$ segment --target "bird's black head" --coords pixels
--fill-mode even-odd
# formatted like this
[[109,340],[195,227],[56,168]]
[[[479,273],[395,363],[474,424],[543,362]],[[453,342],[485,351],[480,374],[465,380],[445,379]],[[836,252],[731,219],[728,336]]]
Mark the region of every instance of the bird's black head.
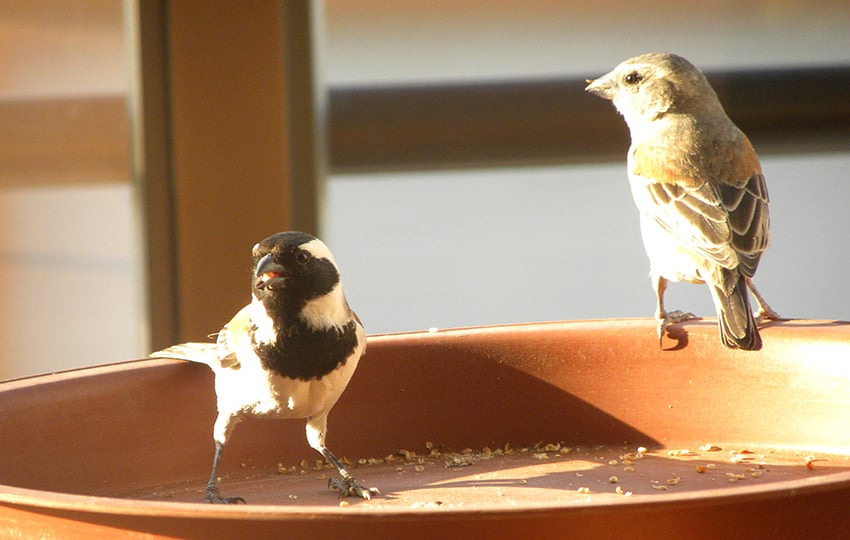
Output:
[[300,232],[281,232],[268,237],[254,246],[252,254],[253,258],[252,292],[256,297],[269,307],[290,310],[296,313],[309,301],[327,294],[339,284],[340,276],[331,252],[322,241],[308,234]]

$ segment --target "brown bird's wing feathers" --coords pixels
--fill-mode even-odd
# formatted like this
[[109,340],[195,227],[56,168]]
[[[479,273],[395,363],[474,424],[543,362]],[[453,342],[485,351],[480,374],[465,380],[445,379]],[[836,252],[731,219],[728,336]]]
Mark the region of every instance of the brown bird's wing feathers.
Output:
[[[659,225],[704,260],[698,261],[702,276],[709,284],[717,307],[722,339],[727,346],[757,350],[761,343],[749,304],[744,277],[752,277],[769,240],[768,196],[764,177],[749,140],[741,133],[737,151],[728,150],[711,162],[715,170],[701,170],[691,166],[686,158],[660,161],[661,156],[671,157],[669,152],[642,146],[635,148],[632,174],[651,180],[646,186],[654,202],[653,217]],[[670,164],[679,165],[678,171],[671,168]]]
[[[765,181],[752,146],[742,133],[739,152],[729,151],[715,160],[717,167],[712,171],[699,170],[688,165],[686,160],[661,160],[661,156],[669,156],[669,152],[642,145],[634,149],[633,174],[652,181],[646,186],[656,204],[653,216],[658,224],[698,254],[721,268],[729,270],[737,269],[748,278],[753,276],[762,253],[767,247],[769,239],[768,197]],[[732,283],[728,283],[727,292],[731,291]],[[670,163],[679,165],[675,170]]]

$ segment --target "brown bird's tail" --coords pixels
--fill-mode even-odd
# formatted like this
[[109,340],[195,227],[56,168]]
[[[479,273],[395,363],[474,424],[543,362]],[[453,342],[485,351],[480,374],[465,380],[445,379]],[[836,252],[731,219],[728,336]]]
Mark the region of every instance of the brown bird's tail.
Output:
[[759,350],[763,344],[750,306],[746,283],[743,277],[739,276],[735,285],[731,292],[727,294],[720,288],[716,286],[711,286],[712,294],[716,309],[721,340],[724,346],[735,349],[754,350]]

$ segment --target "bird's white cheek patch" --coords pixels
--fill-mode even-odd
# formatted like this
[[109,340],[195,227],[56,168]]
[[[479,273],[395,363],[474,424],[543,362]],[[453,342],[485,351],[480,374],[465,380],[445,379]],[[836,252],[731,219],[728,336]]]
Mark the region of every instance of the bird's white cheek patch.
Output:
[[348,323],[351,317],[345,298],[341,283],[337,283],[335,287],[327,294],[309,301],[303,308],[300,316],[311,327],[317,329],[324,329],[334,327],[341,327]]
[[336,266],[334,258],[329,248],[319,239],[314,239],[300,246],[300,248],[307,251],[317,258],[322,259],[322,258],[326,259]]

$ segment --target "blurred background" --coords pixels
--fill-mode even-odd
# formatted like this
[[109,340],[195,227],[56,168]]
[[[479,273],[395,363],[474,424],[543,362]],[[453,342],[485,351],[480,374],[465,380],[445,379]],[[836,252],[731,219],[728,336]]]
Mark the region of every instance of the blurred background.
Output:
[[[771,195],[772,242],[755,279],[773,308],[786,317],[850,320],[850,211],[850,126],[846,106],[850,101],[850,3],[819,0],[656,2],[644,5],[612,0],[589,2],[328,0],[312,2],[182,2],[114,0],[0,0],[0,379],[136,358],[177,339],[203,339],[247,301],[250,244],[277,230],[296,226],[318,232],[336,253],[350,302],[373,333],[546,320],[652,316],[655,302],[625,171],[626,130],[612,106],[579,91],[582,79],[600,76],[625,58],[648,51],[674,51],[730,85],[725,94],[741,102],[730,114],[764,100],[753,92],[803,92],[791,102],[818,102],[811,96],[825,88],[847,101],[826,135],[814,129],[796,131],[780,109],[750,135],[762,161]],[[553,130],[567,129],[562,145],[550,136],[551,151],[519,153],[523,144],[487,147],[490,125],[533,131],[551,117],[515,118],[507,106],[478,122],[456,103],[480,104],[476,96],[530,95],[526,89],[548,96],[537,104],[559,103]],[[211,70],[208,80],[195,76],[206,54],[240,69],[257,64],[255,76],[286,93],[287,100],[272,96],[272,114],[234,98],[220,86],[241,81],[232,71]],[[441,138],[425,131],[432,110],[458,124],[444,134],[451,151],[412,152],[400,160],[392,145]],[[269,32],[289,45],[266,65],[261,54],[237,54],[246,30],[276,21]],[[215,132],[218,122],[197,111],[200,95],[213,111],[233,107],[243,122],[212,146],[194,145],[190,134]],[[708,293],[703,286],[678,284],[668,290],[668,306],[714,316]],[[250,149],[281,136],[283,179],[254,172]],[[415,114],[420,102],[433,107],[398,131],[380,131],[398,115]],[[181,29],[198,24],[209,43]],[[237,9],[246,20],[208,15]],[[227,232],[250,221],[245,237]],[[607,130],[584,140],[597,122]],[[168,149],[157,162],[153,142]],[[270,135],[251,118],[268,122]],[[222,20],[237,27],[217,31]],[[286,191],[278,203],[275,185]],[[276,17],[257,16],[270,8]],[[247,153],[230,152],[243,144]]]

